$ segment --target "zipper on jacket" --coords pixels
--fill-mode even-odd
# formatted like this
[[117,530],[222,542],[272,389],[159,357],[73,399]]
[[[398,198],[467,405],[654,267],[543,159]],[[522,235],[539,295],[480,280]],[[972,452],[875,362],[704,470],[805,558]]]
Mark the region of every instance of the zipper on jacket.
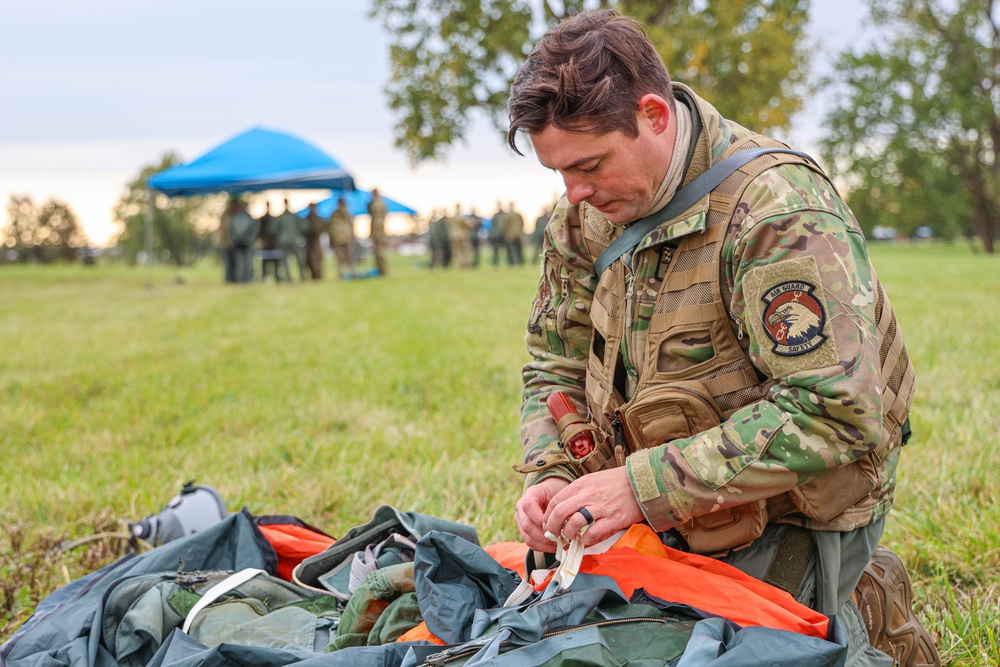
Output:
[[615,410],[611,424],[615,447],[621,446],[623,450],[629,453],[633,453],[627,439],[622,422],[621,414],[620,410]]
[[557,331],[561,337],[565,330],[566,314],[569,302],[569,280],[566,275],[560,276],[561,288],[561,297],[562,299],[556,312],[556,321]]
[[625,298],[625,313],[622,324],[622,355],[626,368],[627,372],[630,367],[636,374],[639,374],[630,356],[631,346],[632,327],[629,326],[634,309],[633,304],[634,290],[636,275],[634,267],[625,263],[626,281],[627,286]]

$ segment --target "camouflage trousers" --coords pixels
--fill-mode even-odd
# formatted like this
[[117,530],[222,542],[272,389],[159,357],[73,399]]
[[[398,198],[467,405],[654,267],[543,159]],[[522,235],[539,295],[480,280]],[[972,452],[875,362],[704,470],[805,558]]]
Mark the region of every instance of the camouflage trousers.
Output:
[[353,277],[354,271],[354,266],[349,244],[335,244],[333,247],[337,264],[338,275],[342,280],[346,276]]
[[[810,531],[815,548],[795,598],[799,602],[828,615],[837,615],[848,641],[848,655],[845,667],[873,667],[890,666],[894,663],[889,656],[870,645],[867,631],[860,613],[850,597],[875,550],[884,528],[884,518],[872,524],[846,532]],[[787,526],[783,524],[770,524],[761,536],[748,548],[728,555],[721,560],[762,581],[770,567]]]

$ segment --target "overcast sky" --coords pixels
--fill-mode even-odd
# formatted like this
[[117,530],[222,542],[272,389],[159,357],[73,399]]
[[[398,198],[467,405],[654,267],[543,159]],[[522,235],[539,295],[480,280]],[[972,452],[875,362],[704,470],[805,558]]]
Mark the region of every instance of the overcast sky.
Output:
[[[186,161],[252,126],[260,125],[297,134],[329,152],[355,175],[359,187],[379,189],[426,214],[433,208],[461,203],[490,216],[498,199],[513,200],[530,219],[562,188],[559,179],[532,159],[514,156],[487,122],[479,122],[466,145],[450,150],[447,161],[411,168],[404,154],[393,146],[393,123],[382,90],[389,73],[387,39],[378,23],[365,17],[368,2],[360,0],[285,0],[282,4],[260,0],[174,0],[160,4],[118,0],[34,0],[7,4],[0,18],[0,197],[5,205],[11,193],[28,193],[39,201],[54,195],[75,209],[94,243],[104,243],[114,231],[110,210],[128,179],[167,150],[177,150]],[[862,0],[813,0],[811,31],[819,50],[814,68],[825,72],[834,53],[864,37]],[[822,108],[812,103],[796,122],[793,137],[808,149],[818,136]],[[296,203],[306,203],[308,195],[298,194]]]

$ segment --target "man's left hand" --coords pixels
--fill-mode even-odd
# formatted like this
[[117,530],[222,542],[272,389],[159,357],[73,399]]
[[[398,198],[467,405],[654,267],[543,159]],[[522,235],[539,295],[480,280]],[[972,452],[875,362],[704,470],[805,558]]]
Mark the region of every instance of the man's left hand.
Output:
[[622,466],[614,469],[587,474],[571,483],[553,496],[548,505],[543,524],[546,531],[570,539],[577,536],[588,523],[587,518],[577,510],[585,508],[593,518],[593,522],[586,531],[583,538],[584,545],[588,546],[604,540],[618,531],[644,520],[644,516],[631,488],[626,468]]

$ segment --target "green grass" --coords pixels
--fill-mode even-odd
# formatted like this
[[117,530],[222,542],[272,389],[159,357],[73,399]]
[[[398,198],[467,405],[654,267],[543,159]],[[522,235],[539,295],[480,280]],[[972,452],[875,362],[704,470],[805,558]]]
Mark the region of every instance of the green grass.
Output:
[[[366,520],[383,503],[474,524],[484,542],[516,538],[512,507],[520,492],[520,477],[509,468],[519,458],[518,415],[524,327],[537,279],[535,268],[428,272],[397,256],[389,279],[294,285],[226,286],[212,263],[190,270],[155,269],[148,289],[146,272],[117,266],[0,267],[0,451],[4,452],[0,493],[0,637],[7,637],[49,591],[124,552],[124,540],[98,540],[61,554],[58,542],[118,529],[122,521],[156,513],[185,480],[194,478],[218,487],[232,510],[244,505],[255,514],[292,513],[337,535]],[[878,246],[871,251],[903,327],[920,382],[913,417],[914,437],[901,462],[897,500],[884,540],[911,568],[922,616],[938,638],[946,664],[1000,664],[995,627],[1000,626],[1000,460],[1000,259],[973,254],[963,246]]]

